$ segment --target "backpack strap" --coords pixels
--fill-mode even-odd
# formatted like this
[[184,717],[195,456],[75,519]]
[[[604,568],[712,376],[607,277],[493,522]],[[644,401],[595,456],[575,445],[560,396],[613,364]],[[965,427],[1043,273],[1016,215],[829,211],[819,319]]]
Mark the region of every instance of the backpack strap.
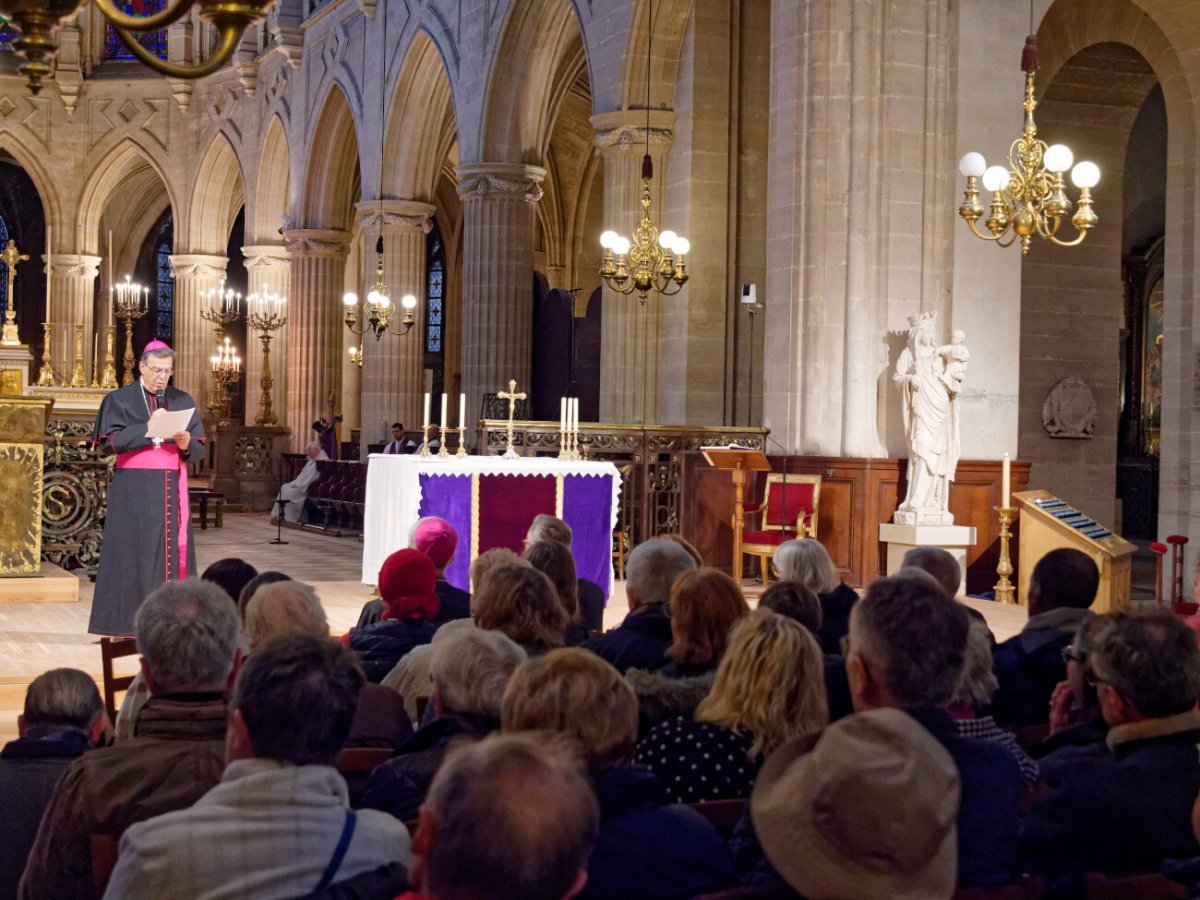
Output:
[[354,811],[348,809],[339,841],[318,886],[314,890],[321,891],[329,887],[341,866],[349,846],[356,826],[356,815]]

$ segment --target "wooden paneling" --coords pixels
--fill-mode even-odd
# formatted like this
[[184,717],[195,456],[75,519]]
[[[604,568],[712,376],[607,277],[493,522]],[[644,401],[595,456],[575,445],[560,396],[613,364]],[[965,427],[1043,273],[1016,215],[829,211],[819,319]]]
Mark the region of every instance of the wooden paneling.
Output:
[[[886,549],[878,540],[878,525],[889,521],[907,487],[905,476],[906,460],[792,456],[770,458],[774,471],[822,475],[818,534],[843,579],[852,586],[863,586],[881,575],[885,571]],[[992,508],[1000,504],[1001,462],[993,460],[960,460],[948,504],[957,524],[977,528],[977,543],[968,553],[967,589],[974,594],[992,589],[998,557],[998,520]],[[687,466],[682,531],[696,545],[708,563],[729,570],[731,562],[733,489],[727,474],[712,471],[702,459],[694,459]],[[1015,461],[1012,465],[1012,490],[1024,490],[1028,483],[1030,464]],[[751,473],[747,487],[747,502],[760,501],[765,481]],[[1011,546],[1016,566],[1016,531]]]

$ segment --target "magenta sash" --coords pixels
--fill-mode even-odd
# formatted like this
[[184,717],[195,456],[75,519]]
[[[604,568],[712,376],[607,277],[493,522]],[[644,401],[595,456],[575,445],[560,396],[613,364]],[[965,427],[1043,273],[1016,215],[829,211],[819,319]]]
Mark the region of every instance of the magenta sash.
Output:
[[178,524],[177,539],[179,580],[187,579],[187,561],[188,529],[190,518],[186,461],[173,443],[168,448],[166,444],[148,447],[119,454],[116,461],[116,468],[127,469],[178,471]]

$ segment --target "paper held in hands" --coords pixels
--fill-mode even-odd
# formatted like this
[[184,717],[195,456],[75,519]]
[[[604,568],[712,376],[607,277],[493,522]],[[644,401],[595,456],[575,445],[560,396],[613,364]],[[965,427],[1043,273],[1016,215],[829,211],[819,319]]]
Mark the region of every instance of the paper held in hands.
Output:
[[149,421],[146,437],[154,439],[165,440],[173,439],[174,435],[180,432],[186,431],[195,409],[191,408],[186,410],[163,410],[161,414]]

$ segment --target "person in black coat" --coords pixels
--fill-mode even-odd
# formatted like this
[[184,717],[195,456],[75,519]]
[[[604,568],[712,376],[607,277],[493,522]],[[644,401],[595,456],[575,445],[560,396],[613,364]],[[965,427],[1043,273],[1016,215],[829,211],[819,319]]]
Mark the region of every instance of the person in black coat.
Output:
[[773,564],[781,581],[801,584],[813,592],[818,598],[821,608],[821,620],[817,635],[825,654],[841,656],[844,652],[842,641],[848,632],[851,610],[858,600],[858,593],[840,581],[828,553],[820,542],[812,538],[785,541],[776,551]]
[[378,587],[386,609],[382,620],[366,627],[351,629],[343,640],[358,653],[369,682],[379,684],[401,658],[416,646],[429,643],[437,629],[432,620],[437,616],[440,602],[435,592],[436,568],[427,555],[416,549],[402,549],[389,556],[380,569]]
[[654,670],[664,667],[669,661],[665,654],[674,639],[668,609],[671,588],[679,575],[696,567],[695,561],[682,546],[670,540],[652,539],[640,544],[631,552],[626,565],[626,589],[630,611],[620,626],[583,645],[622,672],[632,668]]
[[1061,548],[1048,553],[1038,561],[1031,574],[1028,596],[1029,618],[1021,632],[998,646],[993,655],[993,666],[999,685],[989,711],[999,724],[1008,727],[1021,727],[1049,722],[1050,701],[1055,687],[1066,678],[1066,664],[1062,655],[1063,649],[1069,647],[1080,625],[1092,615],[1088,610],[1095,598],[1099,583],[1099,570],[1091,558],[1078,550]]
[[582,648],[564,648],[525,662],[515,670],[506,690],[501,715],[503,732],[554,732],[575,740],[588,768],[601,811],[599,835],[588,864],[588,878],[580,898],[623,900],[634,896],[643,900],[681,900],[730,886],[735,879],[731,855],[716,828],[696,811],[681,805],[663,805],[659,800],[661,785],[651,769],[626,763],[634,750],[639,709],[632,689],[612,666]]
[[1093,635],[1088,661],[1108,735],[1103,743],[1062,749],[1039,760],[1046,789],[1040,793],[1022,823],[1020,835],[1021,858],[1027,869],[1051,879],[1051,896],[1070,896],[1080,891],[1082,874],[1096,870],[1115,876],[1160,869],[1166,859],[1189,859],[1200,852],[1191,824],[1192,808],[1200,789],[1200,712],[1196,709],[1200,687],[1200,654],[1194,633],[1168,610],[1151,609],[1112,613]]
[[377,767],[372,773],[359,806],[388,812],[404,822],[415,819],[435,774],[452,745],[461,740],[476,740],[498,729],[501,703],[508,680],[514,670],[527,656],[520,646],[500,632],[468,629],[434,645],[431,665],[434,693],[431,699],[436,716],[424,725],[399,749],[397,757]]
[[[470,596],[468,592],[449,583],[445,576],[446,570],[455,557],[458,543],[458,534],[452,525],[439,517],[431,516],[419,519],[411,530],[409,546],[426,554],[438,569],[435,591],[439,599],[439,610],[433,621],[438,626],[449,621],[470,617]],[[377,622],[384,616],[385,604],[377,597],[364,604],[356,627],[363,628]]]
[[109,729],[109,721],[94,680],[82,671],[64,668],[45,672],[32,682],[27,690],[23,714],[18,719],[19,738],[6,744],[0,752],[0,833],[5,837],[0,843],[0,897],[17,897],[18,886],[46,806],[59,778],[70,763],[104,738]]

